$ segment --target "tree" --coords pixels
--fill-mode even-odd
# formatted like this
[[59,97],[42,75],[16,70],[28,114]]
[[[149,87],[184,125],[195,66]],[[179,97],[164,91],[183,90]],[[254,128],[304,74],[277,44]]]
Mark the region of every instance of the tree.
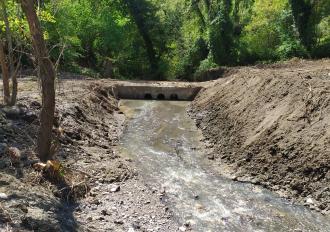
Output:
[[0,40],[0,61],[2,73],[3,84],[4,102],[7,105],[11,104],[10,103],[10,92],[9,79],[9,75],[8,66],[6,61],[6,57],[4,49],[4,45],[3,41]]
[[[109,70],[114,78],[137,79],[149,78],[160,79],[194,79],[194,75],[220,65],[251,64],[257,62],[282,60],[292,57],[330,57],[330,7],[329,0],[140,0],[102,0],[98,1],[86,0],[73,0],[39,1],[35,0],[35,4],[39,3],[38,15],[49,51],[52,60],[57,60],[58,67],[63,70],[96,77],[102,75],[107,78],[105,70]],[[17,10],[17,1],[0,0],[6,6],[0,9],[0,26],[2,33],[1,37],[5,54],[5,61],[8,67],[9,79],[14,81],[12,74],[13,70],[12,65],[16,65],[18,54],[22,54],[22,65],[29,68],[33,66],[35,60],[31,60],[31,48],[27,21],[20,16],[21,12]],[[11,45],[8,35],[11,35],[12,41]]]
[[144,0],[138,0],[140,1],[132,0],[125,0],[125,2],[134,21],[138,29],[138,30],[144,41],[149,61],[152,74],[158,78],[158,79],[162,79],[161,78],[159,74],[159,60],[156,53],[153,42],[150,35],[150,29],[147,24],[150,19],[147,18],[148,15],[152,14],[151,10],[149,8],[148,3]]
[[28,22],[35,56],[38,62],[38,75],[41,80],[42,94],[42,107],[40,115],[40,126],[38,136],[38,154],[41,161],[45,161],[50,160],[52,155],[50,151],[52,143],[52,130],[54,118],[55,104],[55,78],[56,74],[52,63],[49,57],[48,51],[46,47],[42,31],[39,20],[34,7],[34,0],[21,0],[21,6],[26,17]]
[[1,0],[1,3],[2,13],[5,25],[6,37],[8,45],[8,49],[9,65],[10,70],[12,70],[14,69],[13,58],[13,49],[11,33],[10,26],[9,22],[8,17],[7,9],[5,0]]
[[292,10],[295,21],[296,26],[298,29],[301,41],[308,50],[312,50],[311,49],[316,42],[315,35],[315,29],[313,24],[311,21],[312,12],[313,8],[312,2],[309,0],[290,0],[289,2]]
[[220,65],[227,64],[231,64],[233,61],[232,57],[233,41],[233,27],[232,22],[230,17],[231,5],[231,0],[217,0],[213,8],[209,10],[209,18],[210,22],[209,28],[210,26],[209,33],[209,40],[211,53],[215,62]]
[[[6,39],[6,43],[5,44],[2,40],[0,43],[0,59],[1,67],[3,75],[4,91],[5,104],[7,105],[11,105],[11,106],[16,104],[17,94],[17,72],[19,68],[20,64],[20,60],[18,61],[16,69],[14,66],[13,55],[13,48],[11,31],[9,22],[8,17],[6,2],[3,0],[0,1],[2,12],[1,11],[4,22],[5,26]],[[12,91],[10,94],[9,84],[9,80],[11,79],[12,81]],[[4,45],[7,45],[8,55],[8,59],[6,59],[5,47],[7,47]]]

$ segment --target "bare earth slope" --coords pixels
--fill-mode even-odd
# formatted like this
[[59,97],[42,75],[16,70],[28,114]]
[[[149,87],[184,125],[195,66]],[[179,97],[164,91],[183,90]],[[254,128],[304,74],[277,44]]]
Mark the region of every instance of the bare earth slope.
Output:
[[330,209],[330,60],[310,61],[302,61],[296,60],[281,64],[268,66],[236,68],[230,75],[208,83],[205,90],[200,93],[191,105],[191,112],[209,142],[213,151],[207,156],[220,172],[229,171],[232,178],[243,181],[247,181],[260,184],[279,192],[284,196],[297,200],[325,213],[329,213]]
[[[118,101],[111,95],[108,87],[112,85],[112,81],[66,80],[57,85],[57,98],[56,119],[53,127],[61,127],[62,133],[57,138],[57,142],[61,145],[56,153],[56,159],[60,160],[64,168],[65,177],[71,179],[70,186],[63,186],[56,182],[52,184],[30,166],[37,159],[34,152],[39,121],[38,117],[40,108],[40,96],[37,82],[29,79],[22,79],[19,83],[19,93],[18,106],[12,108],[0,107],[0,231],[126,231],[138,228],[142,230],[150,230],[156,228],[162,231],[174,231],[179,227],[171,218],[170,213],[164,204],[160,201],[157,190],[152,190],[146,186],[134,169],[134,165],[131,160],[121,156],[114,151],[123,127],[124,117],[117,107]],[[8,146],[16,147],[22,152],[19,165],[12,164],[4,149]],[[76,201],[70,201],[68,197],[74,197]]]

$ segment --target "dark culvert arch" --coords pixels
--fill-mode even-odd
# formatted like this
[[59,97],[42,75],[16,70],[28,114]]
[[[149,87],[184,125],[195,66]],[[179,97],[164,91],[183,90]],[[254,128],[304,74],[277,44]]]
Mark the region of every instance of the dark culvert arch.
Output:
[[149,100],[153,99],[151,94],[150,93],[146,93],[144,96],[144,99]]
[[157,99],[160,100],[165,100],[165,95],[161,93],[160,92],[157,96]]

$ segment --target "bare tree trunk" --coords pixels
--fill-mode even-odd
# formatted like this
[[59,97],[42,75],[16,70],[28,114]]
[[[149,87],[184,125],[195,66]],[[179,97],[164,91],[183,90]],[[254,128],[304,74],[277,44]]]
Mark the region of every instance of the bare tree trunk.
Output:
[[18,72],[20,68],[21,62],[20,64],[21,60],[21,57],[20,57],[17,63],[16,69],[11,73],[12,84],[12,88],[11,97],[10,105],[13,106],[15,105],[17,100],[18,84],[17,78]]
[[14,72],[13,52],[12,38],[11,35],[10,25],[9,23],[7,10],[5,1],[3,0],[1,0],[2,13],[4,22],[5,22],[5,26],[6,36],[8,47],[8,54],[9,68],[9,72],[12,73]]
[[15,70],[14,63],[13,50],[13,46],[11,32],[6,5],[6,2],[3,0],[1,0],[2,13],[5,26],[6,38],[8,47],[8,51],[9,71],[9,76],[11,80],[12,78],[12,89],[10,102],[6,104],[8,104],[12,106],[16,104],[17,94],[17,84],[18,86],[17,79],[17,72],[20,65],[20,63],[18,63],[18,65]]
[[45,162],[46,161],[52,159],[50,150],[52,143],[52,130],[54,118],[55,104],[55,71],[52,63],[48,56],[48,51],[45,44],[42,31],[39,20],[36,13],[33,0],[21,0],[21,5],[23,10],[25,14],[29,25],[30,31],[32,38],[32,43],[34,48],[34,52],[38,61],[39,67],[39,75],[41,80],[42,92],[42,108],[40,116],[40,127],[38,137],[38,152],[40,160]]
[[9,105],[10,103],[10,94],[9,79],[9,75],[8,66],[6,61],[6,57],[4,49],[4,46],[2,41],[0,41],[0,60],[2,73],[3,85],[4,101],[6,105]]

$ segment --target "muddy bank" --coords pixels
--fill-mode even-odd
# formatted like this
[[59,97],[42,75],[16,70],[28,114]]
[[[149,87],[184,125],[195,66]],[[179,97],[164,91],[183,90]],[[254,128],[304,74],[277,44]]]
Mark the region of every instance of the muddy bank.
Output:
[[[30,166],[38,159],[34,152],[39,121],[40,99],[37,81],[30,80],[22,80],[19,84],[19,92],[18,107],[0,109],[0,230],[17,231],[124,231],[135,229],[160,231],[173,230],[179,227],[172,221],[171,216],[167,209],[160,201],[157,190],[152,190],[147,187],[137,173],[131,160],[121,156],[114,151],[122,131],[125,118],[117,107],[118,102],[111,94],[111,81],[71,80],[64,80],[57,85],[57,97],[56,119],[54,123],[54,130],[56,149],[56,157],[66,170],[65,174],[71,178],[71,186],[64,186],[46,179]],[[18,164],[12,164],[5,147],[15,147],[20,150],[21,156]]]
[[310,61],[303,61],[297,60],[281,64],[266,66],[237,68],[232,74],[214,81],[208,82],[205,90],[200,93],[191,105],[191,114],[196,120],[198,127],[202,129],[204,135],[209,143],[210,153],[206,156],[219,172],[226,173],[234,179],[260,184],[280,193],[284,197],[292,198],[297,202],[308,205],[313,208],[326,214],[330,213],[330,64],[330,60]]

